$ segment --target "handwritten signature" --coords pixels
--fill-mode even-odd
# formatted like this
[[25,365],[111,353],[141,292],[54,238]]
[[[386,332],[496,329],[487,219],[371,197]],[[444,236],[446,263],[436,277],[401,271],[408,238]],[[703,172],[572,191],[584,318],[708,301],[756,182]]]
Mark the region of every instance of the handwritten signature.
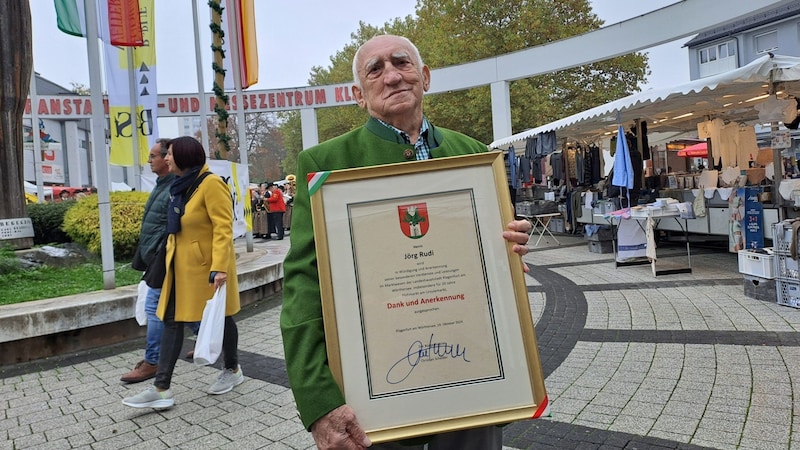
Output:
[[396,362],[389,370],[386,376],[386,381],[390,384],[397,384],[406,380],[421,361],[448,358],[455,359],[459,358],[466,362],[470,362],[466,354],[467,349],[459,344],[449,344],[445,342],[434,342],[434,336],[432,333],[427,344],[419,340],[412,342],[406,355]]

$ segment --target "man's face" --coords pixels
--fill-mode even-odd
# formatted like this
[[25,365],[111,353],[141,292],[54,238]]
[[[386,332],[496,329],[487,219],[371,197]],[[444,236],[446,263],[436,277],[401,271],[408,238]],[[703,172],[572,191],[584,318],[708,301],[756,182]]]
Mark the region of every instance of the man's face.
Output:
[[152,172],[159,176],[163,176],[169,172],[169,168],[164,158],[161,154],[161,144],[156,144],[150,149],[148,161]]
[[414,118],[422,118],[422,100],[424,93],[429,88],[430,72],[427,66],[420,67],[412,48],[403,40],[395,36],[378,36],[365,44],[360,52],[357,66],[361,87],[353,86],[353,94],[359,105],[367,110],[370,115],[393,125]]

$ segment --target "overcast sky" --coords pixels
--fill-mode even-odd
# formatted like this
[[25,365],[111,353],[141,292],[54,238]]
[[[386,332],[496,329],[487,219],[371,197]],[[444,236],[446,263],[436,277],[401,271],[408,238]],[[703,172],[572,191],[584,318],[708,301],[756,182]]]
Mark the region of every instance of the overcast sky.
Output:
[[[358,29],[359,20],[378,27],[395,18],[414,14],[415,0],[396,0],[389,2],[369,0],[349,0],[345,2],[309,0],[275,1],[257,0],[255,4],[259,60],[259,82],[249,89],[268,89],[306,86],[312,65],[328,67],[332,55],[350,41],[350,34]],[[158,91],[163,94],[197,92],[197,84],[192,17],[192,0],[162,0],[155,3]],[[67,88],[74,82],[88,86],[89,80],[85,39],[64,34],[57,29],[53,2],[48,0],[31,1],[33,28],[34,68],[41,76]],[[649,51],[652,74],[645,87],[664,87],[689,81],[686,49],[680,47],[687,39],[653,48]],[[594,11],[608,25],[672,4],[676,0],[591,0]],[[208,9],[206,0],[197,0],[200,13],[201,43],[204,54],[204,83],[210,87],[211,79],[208,20]]]

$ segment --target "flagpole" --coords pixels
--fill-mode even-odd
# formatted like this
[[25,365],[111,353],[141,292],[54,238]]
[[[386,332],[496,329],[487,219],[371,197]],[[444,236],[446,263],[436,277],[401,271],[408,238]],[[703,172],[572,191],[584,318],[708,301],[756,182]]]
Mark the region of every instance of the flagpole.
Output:
[[37,191],[37,198],[40,204],[45,202],[44,194],[43,183],[42,163],[41,142],[38,124],[39,119],[38,112],[38,97],[35,78],[36,74],[35,69],[31,71],[30,92],[29,96],[31,103],[31,133],[33,146],[34,160],[34,173]]
[[200,106],[201,121],[200,119],[201,141],[208,157],[210,153],[210,149],[207,123],[208,113],[208,104],[205,92],[203,72],[202,54],[201,49],[199,33],[199,24],[197,4],[197,0],[190,0],[192,4],[193,15],[194,35],[196,65],[198,88],[198,94]]
[[134,188],[137,191],[141,191],[141,180],[138,141],[139,136],[137,98],[138,98],[135,79],[134,60],[133,51],[132,47],[126,47],[126,53],[128,64],[129,98],[130,102],[130,113],[132,145]]
[[[236,99],[236,111],[240,161],[245,170],[249,170],[248,159],[248,149],[246,138],[244,105],[242,91],[241,66],[241,59],[239,42],[241,42],[240,35],[241,30],[236,19],[238,16],[238,0],[228,0],[226,3],[228,8],[228,12],[227,16],[229,23],[228,29],[231,34],[228,41],[230,43],[229,48],[232,58],[233,73]],[[253,252],[253,238],[252,231],[248,230],[245,235],[246,247],[246,252]],[[283,223],[276,226],[283,226]]]
[[115,274],[112,236],[109,185],[108,155],[105,136],[105,111],[102,95],[101,69],[99,58],[98,31],[98,13],[96,0],[86,0],[87,49],[89,66],[91,101],[92,105],[91,126],[91,147],[95,165],[100,227],[102,268],[103,272],[104,289],[115,289]]

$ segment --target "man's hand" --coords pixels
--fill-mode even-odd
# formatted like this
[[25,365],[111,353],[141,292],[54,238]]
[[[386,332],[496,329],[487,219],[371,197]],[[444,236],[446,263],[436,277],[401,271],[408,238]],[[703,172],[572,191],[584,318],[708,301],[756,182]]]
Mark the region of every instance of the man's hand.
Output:
[[364,430],[359,425],[354,412],[348,405],[342,405],[327,414],[312,424],[311,429],[312,435],[319,450],[350,449],[362,449],[371,446],[371,442],[368,438]]
[[[510,242],[513,242],[512,251],[522,256],[528,253],[528,247],[526,246],[532,226],[528,220],[514,220],[507,225],[507,230],[503,232],[503,238]],[[526,274],[529,270],[527,265],[523,262],[523,269]]]

